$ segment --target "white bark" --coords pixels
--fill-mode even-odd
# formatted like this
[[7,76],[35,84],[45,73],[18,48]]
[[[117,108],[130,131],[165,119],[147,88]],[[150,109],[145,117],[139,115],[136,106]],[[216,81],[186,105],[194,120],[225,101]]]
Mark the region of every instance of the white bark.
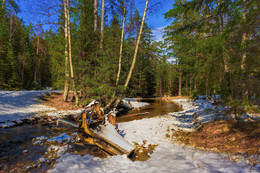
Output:
[[118,71],[116,83],[116,87],[118,85],[120,76],[121,68],[122,51],[123,47],[124,36],[124,32],[125,18],[126,3],[126,0],[124,2],[123,20],[122,30],[121,37],[121,43],[120,47],[119,62]]
[[75,101],[77,105],[78,103],[78,96],[75,84],[74,74],[73,69],[71,53],[71,39],[70,28],[71,30],[70,25],[70,17],[69,4],[69,0],[67,0],[67,24],[68,30],[67,28],[68,34],[68,40],[69,52],[69,56],[70,70],[71,74],[72,86],[74,91]]
[[68,18],[67,20],[67,4],[66,0],[63,0],[64,10],[65,27],[64,28],[65,44],[65,52],[64,50],[65,56],[65,73],[64,90],[64,101],[67,101],[68,97],[68,92],[69,88],[68,81],[69,77],[68,66],[68,38],[67,40],[68,36],[68,32],[67,28],[68,30],[67,22]]
[[102,4],[101,15],[101,36],[100,45],[100,49],[103,49],[103,43],[104,29],[104,20],[105,6],[105,0],[102,0]]
[[97,22],[98,18],[97,13],[97,0],[94,0],[94,32],[96,35],[97,31]]
[[144,11],[142,20],[140,30],[138,36],[137,42],[135,46],[135,50],[133,59],[132,64],[130,68],[128,76],[124,85],[125,88],[127,88],[129,82],[134,68],[136,60],[138,49],[139,44],[142,32],[145,19],[147,8],[149,1],[150,0],[146,0],[146,3]]

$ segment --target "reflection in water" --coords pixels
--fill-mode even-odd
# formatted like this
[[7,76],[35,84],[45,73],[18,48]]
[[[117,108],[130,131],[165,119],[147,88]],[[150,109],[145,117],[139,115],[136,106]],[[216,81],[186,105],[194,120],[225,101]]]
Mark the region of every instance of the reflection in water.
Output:
[[[23,171],[27,165],[30,165],[38,159],[44,155],[47,150],[47,146],[43,145],[33,145],[32,139],[40,136],[44,136],[49,137],[56,136],[67,131],[67,132],[72,130],[65,128],[57,127],[56,124],[46,126],[40,125],[26,125],[5,129],[0,129],[0,170],[7,172],[23,172]],[[28,152],[22,152],[26,150]]]
[[[148,118],[162,115],[166,115],[167,113],[180,111],[181,108],[176,104],[173,102],[169,102],[161,101],[158,99],[143,99],[140,101],[145,102],[147,102],[151,105],[140,109],[134,109],[132,110],[119,113],[118,112],[117,118],[117,122],[125,122],[140,119],[144,118]],[[122,116],[132,114],[140,113],[144,113],[145,112],[149,112],[149,114],[145,115],[140,115],[132,117],[120,117]]]

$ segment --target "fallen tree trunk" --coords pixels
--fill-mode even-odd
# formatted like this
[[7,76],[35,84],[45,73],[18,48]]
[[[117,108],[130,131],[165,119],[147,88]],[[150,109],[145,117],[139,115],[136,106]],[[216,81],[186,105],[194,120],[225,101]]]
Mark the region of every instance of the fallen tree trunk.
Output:
[[77,129],[77,136],[75,140],[75,144],[78,144],[82,146],[87,145],[95,145],[102,149],[108,155],[126,154],[130,158],[134,158],[136,154],[135,151],[135,146],[130,143],[124,139],[115,127],[115,120],[117,112],[115,110],[111,111],[107,114],[104,114],[104,112],[99,106],[99,102],[93,101],[88,105],[86,109],[77,115],[73,116],[75,123],[64,120],[58,120],[57,123],[61,123],[72,127]]

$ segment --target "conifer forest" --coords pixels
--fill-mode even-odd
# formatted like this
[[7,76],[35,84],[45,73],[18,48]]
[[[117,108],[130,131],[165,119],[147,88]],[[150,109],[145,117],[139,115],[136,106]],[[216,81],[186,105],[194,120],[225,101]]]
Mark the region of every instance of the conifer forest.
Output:
[[134,173],[214,173],[218,172],[229,173],[260,173],[260,167],[260,0],[0,0],[0,172],[67,173]]
[[[1,0],[0,17],[0,90],[32,90],[45,89],[62,90],[64,94],[64,101],[68,101],[68,92],[73,91],[77,104],[86,104],[92,97],[98,100],[104,105],[123,96],[131,97],[174,96],[220,95],[227,103],[247,105],[259,104],[260,90],[260,53],[259,28],[260,24],[259,1],[255,0],[198,0],[194,1],[178,0],[173,1],[171,9],[164,13],[164,17],[169,23],[162,30],[164,38],[160,41],[153,40],[153,33],[146,21],[164,1],[147,0],[142,3],[144,11],[138,11],[136,7],[141,3],[133,0],[100,1],[94,0],[81,0],[75,1],[63,0],[50,2],[44,1],[32,7],[32,15],[37,15],[45,19],[38,23],[26,23],[18,14],[22,10],[15,0]],[[54,14],[58,17],[52,19]]]

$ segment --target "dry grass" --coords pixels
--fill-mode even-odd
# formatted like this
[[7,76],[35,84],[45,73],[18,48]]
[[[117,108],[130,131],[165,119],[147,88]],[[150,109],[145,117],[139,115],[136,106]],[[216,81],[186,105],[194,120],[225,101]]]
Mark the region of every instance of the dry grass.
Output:
[[69,93],[68,101],[66,102],[63,101],[63,93],[61,92],[56,92],[54,93],[49,93],[49,94],[42,97],[41,98],[41,99],[45,105],[49,106],[54,107],[58,110],[75,110],[79,108],[76,105],[75,107],[75,102],[73,101],[69,101],[72,100],[73,93]]
[[204,125],[196,132],[192,132],[176,131],[173,135],[178,141],[187,145],[190,145],[200,149],[210,150],[215,152],[228,153],[233,155],[238,154],[244,154],[248,156],[253,155],[260,155],[260,122],[246,122],[240,123],[233,121],[225,121],[221,120],[223,121],[218,121],[210,123]]

